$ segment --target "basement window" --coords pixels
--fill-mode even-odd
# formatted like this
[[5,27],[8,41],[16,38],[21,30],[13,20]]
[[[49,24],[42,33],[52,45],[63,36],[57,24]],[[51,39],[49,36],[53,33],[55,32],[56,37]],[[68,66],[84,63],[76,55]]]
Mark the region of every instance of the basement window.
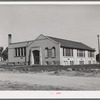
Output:
[[91,61],[87,61],[89,62],[90,65],[91,63]]
[[80,65],[83,65],[84,63],[84,61],[79,61]]
[[70,65],[74,65],[74,61],[70,61]]

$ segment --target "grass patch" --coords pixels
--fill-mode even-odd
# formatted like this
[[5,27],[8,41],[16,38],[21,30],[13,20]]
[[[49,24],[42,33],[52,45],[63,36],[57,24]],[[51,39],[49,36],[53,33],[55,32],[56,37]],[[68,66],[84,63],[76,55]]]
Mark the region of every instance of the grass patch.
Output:
[[56,86],[44,85],[45,86],[41,85],[33,84],[35,85],[30,85],[23,83],[14,82],[4,81],[0,81],[0,90],[22,90],[20,91],[27,90],[33,90],[31,91],[38,90],[50,90],[48,91],[53,90],[77,90],[73,88],[68,88]]
[[50,72],[54,71],[55,73],[56,74],[61,71],[63,71],[63,70],[68,72],[69,71],[76,71],[81,72],[92,73],[90,72],[95,73],[100,73],[100,68],[99,64],[91,64],[89,65],[73,65],[69,66],[55,65],[44,65],[40,66],[42,65],[32,66],[18,65],[12,65],[14,66],[10,65],[0,65],[0,71],[9,71],[18,72],[16,71],[23,73],[23,72],[25,73],[32,72],[36,72],[34,73],[39,72]]

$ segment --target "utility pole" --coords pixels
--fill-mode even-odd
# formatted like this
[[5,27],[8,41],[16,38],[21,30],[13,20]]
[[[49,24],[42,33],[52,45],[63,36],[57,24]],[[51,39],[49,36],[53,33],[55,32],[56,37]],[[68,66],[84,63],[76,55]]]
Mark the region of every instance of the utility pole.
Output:
[[[100,65],[100,48],[99,39],[99,35],[97,35],[98,41],[98,47],[99,59],[99,63]],[[100,66],[99,66],[99,67],[100,67]]]

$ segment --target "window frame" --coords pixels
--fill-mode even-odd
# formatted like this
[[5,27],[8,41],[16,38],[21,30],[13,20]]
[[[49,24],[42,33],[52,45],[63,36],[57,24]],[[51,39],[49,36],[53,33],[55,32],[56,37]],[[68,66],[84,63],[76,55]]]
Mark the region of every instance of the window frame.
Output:
[[[14,57],[25,57],[26,55],[26,47],[18,47],[14,48],[15,53],[14,51]],[[22,52],[23,52],[23,53],[22,54]]]
[[86,56],[85,51],[86,50],[77,49],[77,57],[85,57]]
[[[55,47],[51,47],[53,48],[51,49],[55,51],[52,51],[52,58],[56,58],[56,48]],[[54,53],[54,54],[53,55],[53,53]]]
[[73,49],[71,48],[67,48],[63,47],[63,57],[73,57]]
[[79,63],[80,65],[84,65],[85,63],[85,61],[84,60],[80,60]]
[[49,51],[47,50],[49,50],[47,46],[45,49],[45,58],[48,58],[49,56]]
[[88,51],[88,57],[91,57],[89,58],[94,57],[94,52],[92,51]]

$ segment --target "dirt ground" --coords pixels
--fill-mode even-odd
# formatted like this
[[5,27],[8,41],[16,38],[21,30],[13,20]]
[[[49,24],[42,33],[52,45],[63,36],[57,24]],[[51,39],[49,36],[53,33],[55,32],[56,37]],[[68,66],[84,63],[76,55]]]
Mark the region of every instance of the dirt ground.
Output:
[[86,73],[88,74],[80,73],[82,74],[78,73],[72,71],[65,74],[60,73],[55,75],[54,72],[50,72],[32,73],[34,72],[30,73],[26,73],[14,72],[1,71],[0,74],[0,90],[76,90],[74,91],[80,90],[78,91],[83,90],[89,90],[87,91],[92,90],[92,91],[99,90],[100,90],[100,74]]

